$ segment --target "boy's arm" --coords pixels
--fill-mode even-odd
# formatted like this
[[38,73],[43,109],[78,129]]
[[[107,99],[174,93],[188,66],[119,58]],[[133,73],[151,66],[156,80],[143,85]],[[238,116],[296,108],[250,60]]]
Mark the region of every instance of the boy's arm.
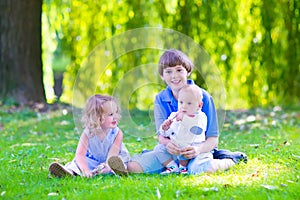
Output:
[[167,116],[164,116],[163,111],[162,113],[162,108],[160,108],[160,104],[155,100],[154,109],[154,116],[156,128],[156,132],[157,130],[158,132],[161,125],[167,118]]
[[158,135],[158,140],[160,144],[162,144],[167,145],[171,140],[168,138],[161,135]]
[[196,146],[196,150],[195,154],[197,155],[201,153],[209,152],[211,151],[218,146],[218,137],[207,137],[205,141],[197,145]]
[[218,137],[219,133],[218,128],[218,119],[216,110],[215,105],[213,99],[207,92],[208,91],[203,90],[203,105],[202,110],[205,114],[207,117],[206,135],[207,139],[209,137]]

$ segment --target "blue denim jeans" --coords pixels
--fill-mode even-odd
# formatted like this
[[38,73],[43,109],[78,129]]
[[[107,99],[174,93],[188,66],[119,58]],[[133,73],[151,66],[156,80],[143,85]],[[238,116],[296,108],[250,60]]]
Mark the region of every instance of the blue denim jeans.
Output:
[[[178,164],[178,156],[169,154],[166,150],[164,145],[159,144],[155,147],[153,151],[149,151],[132,157],[131,161],[137,162],[142,168],[145,174],[146,173],[150,173],[150,174],[163,172],[165,168],[162,164],[163,163],[171,158],[177,162]],[[190,160],[188,166],[188,170],[189,174],[200,174],[207,171],[211,166],[212,154],[207,157],[199,156],[198,156]]]

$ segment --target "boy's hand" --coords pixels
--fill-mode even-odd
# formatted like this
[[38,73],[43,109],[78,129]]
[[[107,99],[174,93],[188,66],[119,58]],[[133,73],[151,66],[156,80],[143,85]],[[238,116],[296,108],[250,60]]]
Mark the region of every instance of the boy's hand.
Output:
[[180,155],[180,149],[174,142],[170,141],[170,142],[166,144],[166,148],[169,153],[173,155]]
[[186,158],[189,159],[195,158],[200,152],[199,151],[197,147],[195,146],[189,146],[182,148],[180,152],[180,156],[181,155]]

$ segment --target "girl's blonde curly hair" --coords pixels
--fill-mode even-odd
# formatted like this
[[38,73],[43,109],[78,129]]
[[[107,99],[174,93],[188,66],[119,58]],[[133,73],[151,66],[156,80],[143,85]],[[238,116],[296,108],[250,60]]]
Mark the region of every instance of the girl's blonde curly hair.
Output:
[[93,130],[99,128],[100,128],[102,117],[103,119],[103,104],[106,102],[110,101],[116,103],[118,110],[120,110],[119,106],[116,101],[114,97],[110,96],[109,96],[98,94],[91,96],[87,101],[84,111],[82,119],[83,125],[85,129]]

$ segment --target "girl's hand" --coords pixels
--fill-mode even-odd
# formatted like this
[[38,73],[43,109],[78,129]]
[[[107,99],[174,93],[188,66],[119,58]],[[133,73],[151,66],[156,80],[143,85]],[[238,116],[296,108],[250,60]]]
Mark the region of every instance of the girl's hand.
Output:
[[92,172],[93,171],[91,171],[88,169],[84,170],[82,170],[81,173],[82,173],[82,177],[91,178],[94,176]]
[[169,153],[173,155],[180,155],[180,149],[176,144],[171,141],[166,144],[166,148]]
[[96,168],[92,170],[93,175],[95,176],[101,173],[101,171],[104,167],[104,163],[101,163],[101,164],[96,167]]
[[107,174],[111,172],[113,170],[105,163],[101,164],[103,165],[103,167],[100,171],[101,174]]
[[199,153],[199,148],[196,147],[198,146],[188,146],[186,147],[181,149],[180,154],[181,155],[186,158],[189,159],[195,158],[200,152]]

